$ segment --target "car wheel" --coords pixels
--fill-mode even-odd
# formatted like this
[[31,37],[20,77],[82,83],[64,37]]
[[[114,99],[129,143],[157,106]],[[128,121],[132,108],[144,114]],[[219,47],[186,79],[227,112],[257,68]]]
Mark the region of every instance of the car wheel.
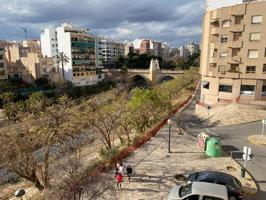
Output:
[[238,200],[234,197],[232,196],[228,198],[230,199],[228,200]]

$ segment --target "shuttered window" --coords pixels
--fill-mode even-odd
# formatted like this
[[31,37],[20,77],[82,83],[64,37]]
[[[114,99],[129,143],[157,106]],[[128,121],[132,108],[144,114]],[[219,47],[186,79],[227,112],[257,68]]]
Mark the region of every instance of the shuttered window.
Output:
[[258,58],[258,54],[259,54],[258,50],[248,50],[248,58]]
[[259,16],[252,16],[252,20],[251,23],[254,24],[258,24],[262,23],[262,16],[261,15]]
[[250,41],[259,41],[261,38],[261,34],[259,33],[250,33]]

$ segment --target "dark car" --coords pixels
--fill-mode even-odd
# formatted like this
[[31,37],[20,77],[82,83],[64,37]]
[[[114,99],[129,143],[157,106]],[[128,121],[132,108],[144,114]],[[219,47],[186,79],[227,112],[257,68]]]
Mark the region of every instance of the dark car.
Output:
[[224,185],[227,187],[229,200],[241,200],[243,197],[243,191],[241,186],[241,182],[236,178],[228,174],[220,172],[214,171],[203,171],[199,172],[196,172],[190,175],[189,176],[187,180],[190,182],[206,182],[219,184]]

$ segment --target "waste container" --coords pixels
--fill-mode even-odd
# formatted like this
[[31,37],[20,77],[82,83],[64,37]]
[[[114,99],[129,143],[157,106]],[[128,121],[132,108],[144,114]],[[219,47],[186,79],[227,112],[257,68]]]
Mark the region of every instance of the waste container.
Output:
[[217,157],[221,156],[221,142],[219,138],[212,137],[214,138],[210,138],[206,140],[206,152],[205,150],[206,155],[210,156],[211,157]]
[[197,145],[199,149],[204,150],[205,150],[205,147],[206,141],[209,136],[209,135],[203,132],[198,135],[198,140]]
[[244,178],[245,178],[245,171],[246,171],[244,167],[241,167],[241,177]]

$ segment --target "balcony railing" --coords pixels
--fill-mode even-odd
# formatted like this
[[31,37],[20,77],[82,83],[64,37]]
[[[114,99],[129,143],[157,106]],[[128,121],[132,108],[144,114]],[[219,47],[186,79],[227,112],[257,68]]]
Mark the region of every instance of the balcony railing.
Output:
[[244,30],[244,26],[241,22],[241,24],[234,24],[231,26],[230,27],[230,31],[233,32],[243,32]]

